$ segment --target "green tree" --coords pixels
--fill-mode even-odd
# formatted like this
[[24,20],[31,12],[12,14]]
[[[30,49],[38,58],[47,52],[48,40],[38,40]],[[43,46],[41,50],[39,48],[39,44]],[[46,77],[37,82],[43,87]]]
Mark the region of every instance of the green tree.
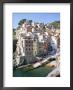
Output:
[[60,21],[55,21],[51,23],[48,25],[51,26],[53,25],[54,28],[60,28]]
[[14,31],[17,29],[13,28],[13,32]]
[[25,21],[26,23],[26,19],[23,19],[19,21],[18,25],[22,25]]
[[29,20],[30,26],[32,22],[32,21],[33,20]]

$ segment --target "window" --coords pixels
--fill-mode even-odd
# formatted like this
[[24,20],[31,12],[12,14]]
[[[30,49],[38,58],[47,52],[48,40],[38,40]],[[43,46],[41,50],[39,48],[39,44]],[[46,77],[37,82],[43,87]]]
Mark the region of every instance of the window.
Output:
[[29,37],[28,39],[30,39]]
[[27,44],[27,41],[26,42]]
[[27,45],[26,46],[27,48]]

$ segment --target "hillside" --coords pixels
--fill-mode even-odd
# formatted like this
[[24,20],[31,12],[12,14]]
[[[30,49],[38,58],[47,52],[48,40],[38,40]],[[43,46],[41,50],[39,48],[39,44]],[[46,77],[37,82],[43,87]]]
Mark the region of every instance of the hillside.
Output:
[[60,28],[60,21],[55,21],[51,23],[49,23],[49,26],[53,26],[55,28]]

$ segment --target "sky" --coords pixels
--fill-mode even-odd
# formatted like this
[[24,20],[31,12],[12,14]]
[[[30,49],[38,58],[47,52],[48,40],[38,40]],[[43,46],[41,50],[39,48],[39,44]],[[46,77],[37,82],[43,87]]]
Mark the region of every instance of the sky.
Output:
[[60,22],[60,13],[13,13],[12,18],[12,24],[13,28],[16,28],[17,27],[20,20],[23,19],[32,20],[34,22],[42,23],[46,24],[54,21],[58,21],[59,20]]

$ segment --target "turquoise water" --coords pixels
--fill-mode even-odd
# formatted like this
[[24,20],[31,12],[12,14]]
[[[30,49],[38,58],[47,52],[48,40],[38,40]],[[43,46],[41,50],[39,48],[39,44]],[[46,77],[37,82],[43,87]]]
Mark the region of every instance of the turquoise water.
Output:
[[35,69],[28,71],[23,70],[25,69],[17,69],[13,71],[13,77],[43,77],[47,76],[49,72],[51,72],[53,68],[50,68],[46,66],[43,66],[39,67]]

